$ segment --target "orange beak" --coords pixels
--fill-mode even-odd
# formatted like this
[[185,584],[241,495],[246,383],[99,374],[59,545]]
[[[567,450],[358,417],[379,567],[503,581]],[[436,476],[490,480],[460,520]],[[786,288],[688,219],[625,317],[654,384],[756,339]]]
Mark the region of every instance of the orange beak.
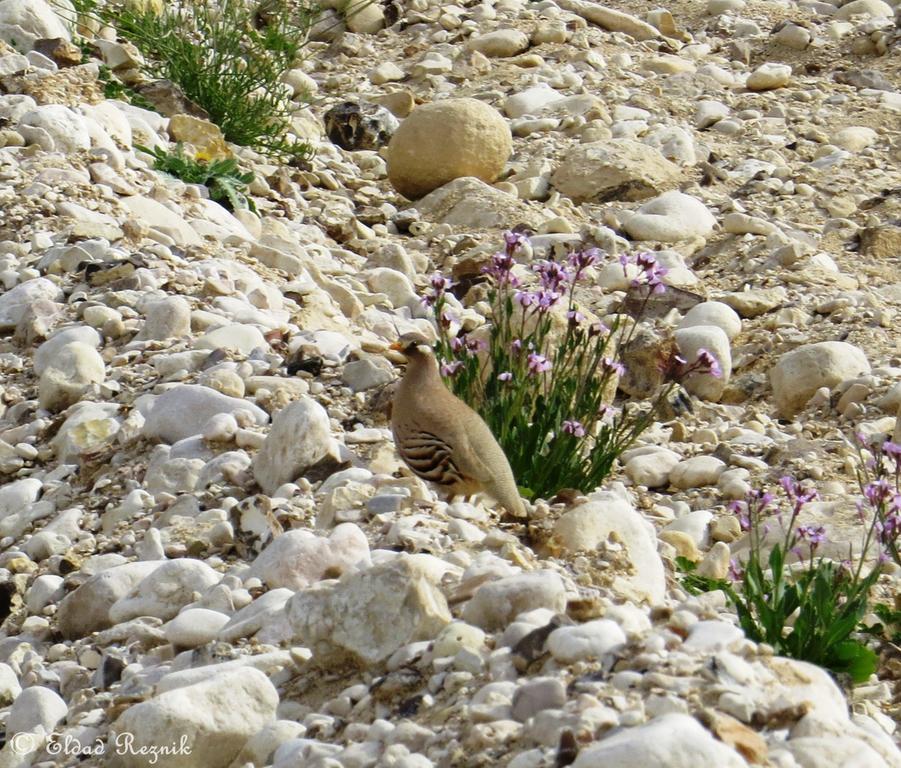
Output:
[[402,351],[404,347],[401,343],[400,341],[392,343],[393,344],[389,345],[389,349],[397,351]]

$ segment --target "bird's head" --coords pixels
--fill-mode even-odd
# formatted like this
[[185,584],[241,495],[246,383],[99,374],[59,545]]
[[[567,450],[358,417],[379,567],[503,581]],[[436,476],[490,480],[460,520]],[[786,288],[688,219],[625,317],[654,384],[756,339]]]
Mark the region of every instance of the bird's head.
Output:
[[415,333],[407,333],[400,337],[398,341],[390,345],[390,349],[401,352],[410,362],[418,360],[425,360],[434,357],[432,346],[423,335]]

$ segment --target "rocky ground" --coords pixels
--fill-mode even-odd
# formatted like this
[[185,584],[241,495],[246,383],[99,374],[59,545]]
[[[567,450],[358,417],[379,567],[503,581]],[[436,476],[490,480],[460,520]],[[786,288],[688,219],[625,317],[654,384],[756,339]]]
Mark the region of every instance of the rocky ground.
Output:
[[[233,146],[256,179],[249,188],[258,212],[229,214],[201,189],[160,174],[133,144],[216,143],[212,126],[104,99],[97,64],[65,60],[65,46],[39,42],[72,34],[41,0],[1,0],[0,75],[0,571],[5,619],[0,642],[0,714],[7,728],[0,766],[125,765],[238,767],[621,766],[901,767],[897,728],[901,656],[883,643],[878,676],[857,687],[745,639],[720,591],[692,598],[679,586],[673,561],[681,553],[718,576],[745,544],[728,502],[787,473],[816,481],[821,497],[807,513],[827,526],[834,555],[860,542],[852,433],[900,437],[901,82],[896,1],[674,0],[656,11],[640,0],[463,3],[402,0],[348,18],[327,9],[291,85],[314,96],[294,126],[318,151],[307,169],[281,166]],[[693,383],[693,412],[653,425],[603,488],[560,503],[539,500],[528,525],[503,522],[491,502],[446,504],[402,467],[388,430],[385,405],[399,370],[387,347],[401,332],[432,329],[420,297],[434,271],[470,279],[513,226],[529,229],[536,256],[596,244],[611,254],[581,301],[601,313],[628,288],[615,254],[649,248],[671,269],[650,340],[716,351],[726,375]],[[99,55],[127,81],[138,61],[110,30],[100,32]],[[475,286],[457,309],[467,324],[483,323],[483,288]],[[890,600],[897,594],[898,572],[888,567],[877,589]]]

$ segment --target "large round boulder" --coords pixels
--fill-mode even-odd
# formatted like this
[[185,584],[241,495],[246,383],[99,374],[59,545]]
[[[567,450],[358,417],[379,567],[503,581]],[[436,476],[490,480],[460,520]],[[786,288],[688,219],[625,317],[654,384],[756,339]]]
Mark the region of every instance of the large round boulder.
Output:
[[801,346],[780,356],[769,374],[774,401],[781,418],[790,419],[803,409],[808,400],[823,386],[831,389],[846,380],[870,373],[871,368],[863,350],[851,344],[838,341],[827,341]]
[[410,199],[417,199],[455,179],[463,177],[475,177],[491,184],[502,171],[512,149],[511,132],[506,120],[491,106],[472,98],[442,100],[418,107],[403,121],[389,143],[387,157],[389,180],[398,192]]

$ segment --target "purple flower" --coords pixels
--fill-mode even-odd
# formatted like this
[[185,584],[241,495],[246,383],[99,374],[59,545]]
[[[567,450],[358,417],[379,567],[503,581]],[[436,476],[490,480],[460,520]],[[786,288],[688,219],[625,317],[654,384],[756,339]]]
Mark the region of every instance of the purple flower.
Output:
[[581,437],[585,436],[586,432],[582,424],[576,420],[564,420],[562,427],[563,432],[577,437]]
[[863,492],[865,497],[872,507],[879,507],[886,501],[893,496],[893,490],[887,479],[883,478],[878,480],[871,482],[864,487]]
[[589,328],[589,337],[605,335],[609,332],[609,328],[601,322],[594,322]]
[[744,572],[739,561],[733,557],[729,562],[728,574],[731,581],[735,582],[740,580],[743,578]]
[[803,488],[795,479],[789,476],[783,476],[779,482],[789,499],[794,503],[796,513],[805,504],[817,498],[818,494],[816,490]]
[[629,257],[625,254],[619,254],[618,260],[623,270],[624,277],[628,277],[628,266],[630,263]]
[[505,371],[500,373],[497,377],[499,381],[506,382],[512,380],[513,375],[510,371]]
[[887,440],[882,446],[882,450],[884,454],[897,460],[901,458],[901,444]]
[[464,340],[460,337],[455,337],[450,340],[450,345],[451,349],[455,352],[459,352],[464,348],[465,344]]
[[760,511],[765,509],[773,502],[775,497],[772,493],[766,491],[759,494],[759,507]]
[[516,263],[511,250],[508,248],[507,252],[500,252],[493,254],[491,263],[482,268],[482,272],[489,275],[495,279],[499,286],[505,286],[518,287],[519,281],[512,273],[512,269]]
[[570,276],[563,265],[558,262],[551,260],[541,260],[533,263],[532,268],[538,275],[542,286],[549,291],[555,292],[564,284],[569,280]]
[[626,370],[625,366],[621,363],[609,357],[604,357],[601,362],[604,370],[613,373],[615,373],[619,376],[623,376]]
[[826,535],[825,528],[821,525],[808,524],[798,525],[797,532],[801,539],[808,542],[812,550],[822,543],[826,541]]
[[618,411],[618,409],[608,404],[604,404],[599,407],[597,414],[598,420],[604,423],[609,424],[613,422]]
[[596,248],[588,248],[572,252],[567,257],[568,263],[575,272],[572,278],[574,282],[580,278],[585,269],[593,265],[600,259],[601,253],[600,249]]
[[884,519],[877,522],[875,527],[880,540],[884,544],[888,544],[894,541],[898,538],[899,533],[901,533],[901,514],[893,512],[887,515]]
[[503,235],[506,249],[511,253],[516,250],[529,245],[529,240],[527,236],[513,231],[505,231]]
[[517,353],[521,351],[523,343],[521,339],[515,339],[511,344],[511,348],[514,353]]
[[889,508],[891,512],[901,513],[901,493],[894,494],[890,503]]
[[640,252],[636,258],[636,265],[641,271],[641,276],[633,281],[633,285],[647,284],[651,289],[653,293],[658,294],[665,292],[666,288],[661,279],[670,271],[665,267],[659,265],[655,256],[648,252]]
[[454,323],[459,323],[459,319],[452,311],[446,311],[441,314],[440,323],[443,328],[450,328]]
[[722,370],[716,357],[705,348],[699,348],[696,363],[698,367],[698,372],[703,373],[708,373],[714,377],[719,378],[722,376]]
[[530,374],[537,374],[545,372],[551,369],[552,365],[550,361],[546,357],[535,352],[531,352],[527,357],[527,364]]
[[577,310],[570,310],[566,312],[566,316],[568,320],[570,325],[574,326],[578,326],[585,320],[585,316]]
[[749,531],[751,527],[751,523],[749,513],[749,505],[745,502],[734,500],[728,506],[729,511],[737,516],[739,521],[740,527],[742,531]]
[[446,377],[451,377],[455,375],[464,364],[460,361],[453,361],[451,362],[442,362],[440,368],[441,374]]
[[432,290],[420,300],[421,304],[427,307],[435,305],[444,295],[451,285],[451,281],[439,273],[434,273],[430,279],[430,283]]
[[886,441],[882,446],[882,451],[884,455],[894,460],[896,472],[901,473],[901,444],[891,441]]
[[654,269],[657,265],[657,259],[651,252],[639,252],[636,256],[635,263],[638,268],[643,271],[649,271]]
[[538,296],[534,293],[527,291],[517,291],[514,295],[514,300],[523,307],[526,308],[538,302]]
[[466,351],[469,356],[474,356],[488,348],[488,344],[485,340],[472,338],[467,338],[465,344]]
[[451,284],[451,280],[438,273],[434,273],[430,279],[430,284],[435,291],[443,292],[450,288]]
[[537,308],[540,313],[546,312],[561,298],[561,294],[559,292],[548,289],[542,289],[537,292]]

